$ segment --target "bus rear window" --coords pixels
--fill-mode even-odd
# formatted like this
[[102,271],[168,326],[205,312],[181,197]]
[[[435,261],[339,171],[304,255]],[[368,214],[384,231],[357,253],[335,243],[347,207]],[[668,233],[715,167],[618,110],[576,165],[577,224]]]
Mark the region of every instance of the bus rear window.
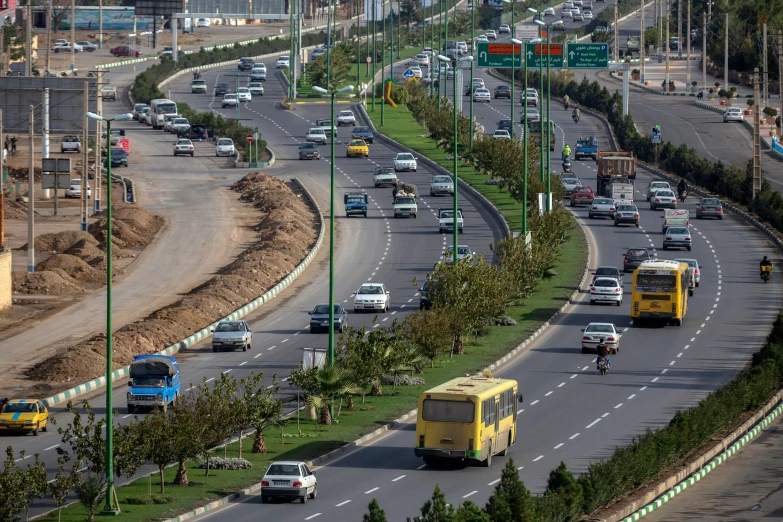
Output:
[[474,422],[475,412],[475,406],[473,402],[463,400],[461,401],[429,399],[425,399],[423,403],[422,414],[423,421],[445,422],[468,423]]
[[637,279],[636,283],[637,287],[648,288],[653,288],[658,289],[653,291],[676,291],[676,278],[672,275],[666,275],[648,274],[641,272],[637,275]]

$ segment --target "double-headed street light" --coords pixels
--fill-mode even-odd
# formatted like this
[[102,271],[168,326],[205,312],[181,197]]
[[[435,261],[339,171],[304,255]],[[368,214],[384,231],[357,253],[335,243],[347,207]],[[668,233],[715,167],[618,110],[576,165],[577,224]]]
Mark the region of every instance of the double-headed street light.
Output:
[[327,357],[329,366],[334,365],[334,256],[334,218],[335,214],[334,203],[335,156],[334,146],[335,130],[334,116],[335,94],[353,91],[354,86],[349,85],[335,91],[330,91],[318,86],[312,86],[312,90],[318,93],[331,95],[331,109],[330,150],[330,222],[329,245],[329,333]]
[[[461,58],[455,62],[453,73],[453,148],[453,184],[454,188],[453,193],[453,259],[456,264],[458,257],[458,235],[459,231],[458,222],[458,127],[457,97],[461,94],[457,92],[457,66],[461,63],[472,62],[474,57],[470,55]],[[442,63],[450,63],[451,59],[442,55],[438,55],[437,59]],[[474,95],[471,91],[471,97]]]
[[112,392],[112,343],[113,339],[112,326],[112,211],[111,178],[111,122],[132,120],[133,115],[129,113],[122,114],[110,119],[91,112],[86,112],[85,115],[92,120],[106,122],[106,168],[107,172],[106,191],[106,210],[107,214],[106,229],[106,329],[106,405],[106,479],[107,485],[105,505],[102,512],[108,514],[119,514],[119,507],[115,502],[113,459],[113,415]]
[[[540,177],[542,184],[545,180],[545,162],[546,154],[549,149],[549,143],[544,141],[545,136],[544,129],[544,125],[549,126],[549,121],[544,121],[543,114],[543,110],[540,120],[541,121],[540,130],[541,135],[540,144]],[[543,61],[539,55],[539,74],[541,95],[538,99],[543,100],[544,96],[543,81]],[[546,25],[541,19],[534,21],[539,27],[539,36],[542,46],[544,41],[543,30]],[[549,33],[547,32],[546,42],[549,43]],[[539,13],[539,18],[542,16]]]

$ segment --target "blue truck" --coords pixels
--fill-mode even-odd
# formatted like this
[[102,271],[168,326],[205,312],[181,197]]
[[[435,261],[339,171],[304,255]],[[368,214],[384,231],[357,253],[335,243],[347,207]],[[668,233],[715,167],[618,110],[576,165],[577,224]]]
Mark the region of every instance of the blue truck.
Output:
[[575,148],[575,159],[579,160],[584,157],[590,157],[594,160],[597,160],[598,146],[598,140],[591,136],[586,139],[582,137],[577,141]]
[[154,408],[159,408],[166,412],[168,405],[173,403],[179,396],[181,379],[178,365],[175,357],[159,355],[137,355],[131,364],[129,372],[131,380],[129,382],[130,390],[127,394],[127,410],[130,415],[138,409],[152,410]]
[[345,211],[347,216],[357,215],[361,215],[366,218],[367,217],[368,195],[363,192],[346,192],[344,196]]

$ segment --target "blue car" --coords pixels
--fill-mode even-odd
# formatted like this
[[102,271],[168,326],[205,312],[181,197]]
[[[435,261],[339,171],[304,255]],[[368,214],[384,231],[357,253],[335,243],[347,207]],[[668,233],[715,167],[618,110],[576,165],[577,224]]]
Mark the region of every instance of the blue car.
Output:
[[[329,304],[319,304],[309,313],[311,317],[310,322],[310,333],[314,333],[320,330],[329,331]],[[343,332],[347,326],[347,313],[341,304],[334,304],[334,331]]]

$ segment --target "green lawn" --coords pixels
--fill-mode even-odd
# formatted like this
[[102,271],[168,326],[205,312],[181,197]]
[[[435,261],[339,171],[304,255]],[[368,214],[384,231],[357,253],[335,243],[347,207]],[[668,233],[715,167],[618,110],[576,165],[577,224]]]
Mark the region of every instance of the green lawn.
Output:
[[[252,440],[245,439],[242,453],[253,465],[252,470],[232,471],[211,471],[209,477],[204,477],[204,471],[194,469],[189,472],[190,481],[201,483],[187,487],[166,486],[166,494],[176,500],[168,504],[129,505],[126,500],[133,497],[146,497],[151,484],[152,492],[156,494],[160,486],[159,476],[140,479],[128,486],[117,488],[122,514],[114,519],[123,522],[138,522],[168,518],[260,481],[269,461],[282,459],[309,460],[356,439],[414,408],[419,393],[457,376],[478,372],[510,351],[526,338],[555,312],[574,291],[582,276],[587,256],[587,245],[582,231],[576,226],[563,247],[562,257],[554,264],[557,277],[542,281],[537,292],[526,301],[525,306],[509,308],[509,315],[518,322],[513,326],[489,328],[484,336],[466,339],[464,354],[451,359],[446,358],[436,363],[435,368],[424,368],[425,385],[404,387],[384,386],[382,397],[367,396],[364,405],[358,399],[353,410],[343,408],[336,424],[322,428],[309,421],[301,420],[299,436],[296,419],[284,431],[284,445],[279,432],[270,431],[266,436],[269,454],[250,454]],[[372,116],[378,129],[399,141],[447,166],[444,153],[436,149],[429,139],[418,138],[422,131],[405,108],[386,109],[386,126],[381,129],[379,107]],[[485,194],[518,229],[520,225],[519,205],[496,187],[484,185],[485,177],[464,166],[459,175]],[[66,522],[83,522],[86,511],[78,504],[63,510],[62,520]],[[234,444],[225,449],[228,456],[238,456],[238,445]],[[166,471],[166,483],[173,480],[175,467]],[[55,512],[45,520],[57,520]],[[217,454],[223,456],[222,448]]]

